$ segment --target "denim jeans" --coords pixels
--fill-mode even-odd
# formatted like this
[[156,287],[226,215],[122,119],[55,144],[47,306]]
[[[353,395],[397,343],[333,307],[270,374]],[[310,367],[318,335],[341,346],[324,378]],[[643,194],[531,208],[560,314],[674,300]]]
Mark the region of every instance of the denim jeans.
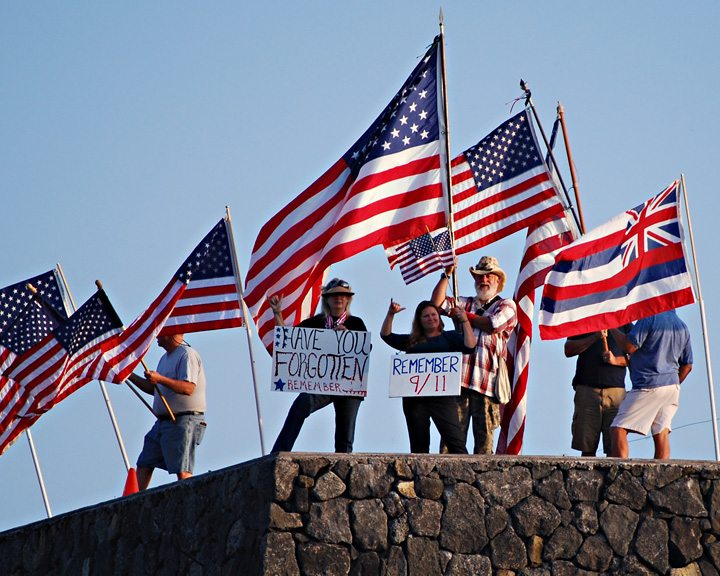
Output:
[[323,395],[300,393],[292,405],[287,416],[284,424],[273,447],[271,452],[291,451],[306,418],[314,412],[333,403],[335,410],[335,453],[352,453],[357,415],[362,398],[349,396]]

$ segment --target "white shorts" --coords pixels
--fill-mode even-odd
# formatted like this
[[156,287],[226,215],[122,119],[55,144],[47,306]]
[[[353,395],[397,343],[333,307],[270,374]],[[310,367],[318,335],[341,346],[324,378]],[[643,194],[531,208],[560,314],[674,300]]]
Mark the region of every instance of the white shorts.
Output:
[[666,428],[671,431],[671,421],[678,409],[680,384],[648,389],[636,389],[629,391],[620,406],[617,414],[610,426],[625,429],[629,431],[645,435],[651,430],[653,435],[660,433]]

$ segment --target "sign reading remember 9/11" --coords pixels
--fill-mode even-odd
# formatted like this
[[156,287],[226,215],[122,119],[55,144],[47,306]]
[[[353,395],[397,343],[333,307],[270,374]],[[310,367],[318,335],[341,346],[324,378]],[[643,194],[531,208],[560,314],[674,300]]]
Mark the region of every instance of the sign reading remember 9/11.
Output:
[[366,396],[367,392],[369,360],[371,347],[371,338],[369,332],[276,326],[273,351],[272,391],[303,392],[317,394]]
[[462,354],[458,352],[448,352],[444,353],[424,354],[400,354],[390,357],[390,397],[447,396],[456,396],[460,394],[462,362]]

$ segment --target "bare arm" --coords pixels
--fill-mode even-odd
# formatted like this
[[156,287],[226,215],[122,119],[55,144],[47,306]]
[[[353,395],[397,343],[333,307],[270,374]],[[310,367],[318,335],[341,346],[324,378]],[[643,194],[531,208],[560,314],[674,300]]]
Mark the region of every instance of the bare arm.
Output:
[[611,331],[614,338],[617,343],[625,354],[630,354],[634,353],[637,349],[630,341],[624,333],[616,328],[612,328]]
[[128,379],[145,393],[153,395],[157,384],[162,384],[174,392],[183,395],[192,395],[195,388],[195,383],[187,381],[173,379],[162,375],[155,371],[149,370],[145,372],[145,378],[139,376],[132,373]]
[[473,348],[477,345],[477,340],[471,326],[467,313],[462,309],[455,307],[451,312],[451,317],[452,317],[458,320],[459,324],[463,326],[464,343],[466,347]]
[[387,336],[392,333],[392,329],[393,319],[394,315],[401,311],[406,309],[391,299],[389,308],[381,328],[381,336]]
[[685,379],[692,369],[692,364],[687,364],[689,365],[681,365],[679,368],[678,372],[679,378],[679,382],[682,383]]
[[282,307],[283,295],[275,295],[267,298],[270,306],[273,311],[275,323],[276,326],[285,326],[284,319],[282,315]]
[[449,276],[454,272],[454,266],[450,266],[445,269],[445,277],[443,277],[439,280],[434,289],[431,297],[431,301],[437,306],[440,306],[445,300],[447,296],[447,291],[449,280]]
[[607,331],[598,331],[580,339],[567,339],[564,346],[564,352],[566,357],[572,357],[578,355],[586,350],[596,342],[604,337],[606,337]]

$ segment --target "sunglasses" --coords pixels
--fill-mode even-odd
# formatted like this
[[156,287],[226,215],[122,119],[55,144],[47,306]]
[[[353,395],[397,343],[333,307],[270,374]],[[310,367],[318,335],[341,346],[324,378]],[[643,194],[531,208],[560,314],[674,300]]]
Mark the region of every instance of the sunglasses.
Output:
[[345,289],[350,289],[350,287],[349,283],[343,280],[333,280],[328,283],[325,287],[326,290],[329,289],[336,287],[347,288]]

